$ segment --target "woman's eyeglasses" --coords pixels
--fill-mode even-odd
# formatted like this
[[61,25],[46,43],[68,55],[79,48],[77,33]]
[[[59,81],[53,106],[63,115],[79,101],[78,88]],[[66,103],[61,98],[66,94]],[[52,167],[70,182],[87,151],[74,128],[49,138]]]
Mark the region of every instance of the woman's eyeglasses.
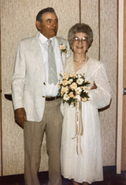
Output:
[[87,42],[88,38],[86,37],[82,37],[81,39],[78,37],[74,37],[73,39],[74,43],[78,43],[81,42],[82,43]]

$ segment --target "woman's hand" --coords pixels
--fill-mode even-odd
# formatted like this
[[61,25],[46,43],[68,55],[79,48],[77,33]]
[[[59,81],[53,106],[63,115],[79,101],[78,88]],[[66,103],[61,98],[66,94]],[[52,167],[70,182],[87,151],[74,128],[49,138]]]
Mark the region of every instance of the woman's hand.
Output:
[[96,86],[95,82],[94,80],[93,85],[90,89],[90,90],[97,89],[97,84]]

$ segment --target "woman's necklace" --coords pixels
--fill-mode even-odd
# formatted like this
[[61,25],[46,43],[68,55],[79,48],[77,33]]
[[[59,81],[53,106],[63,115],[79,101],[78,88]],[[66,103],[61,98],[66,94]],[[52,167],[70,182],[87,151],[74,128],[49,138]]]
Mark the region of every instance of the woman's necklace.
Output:
[[[87,56],[86,58],[81,61],[78,61],[74,59],[74,67],[78,69],[79,68],[80,68],[87,62],[88,58]],[[83,62],[82,65],[78,66],[75,65],[75,61],[76,62],[80,63]]]
[[86,61],[86,58],[81,61],[75,60],[74,58],[74,62],[76,62],[80,63]]

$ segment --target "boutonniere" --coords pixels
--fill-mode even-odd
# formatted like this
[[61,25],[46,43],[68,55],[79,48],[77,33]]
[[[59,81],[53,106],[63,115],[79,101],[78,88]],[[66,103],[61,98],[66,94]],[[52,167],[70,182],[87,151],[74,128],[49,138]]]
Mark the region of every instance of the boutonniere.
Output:
[[62,52],[65,52],[67,55],[68,53],[67,47],[62,44],[59,46],[59,48],[61,52],[62,55]]

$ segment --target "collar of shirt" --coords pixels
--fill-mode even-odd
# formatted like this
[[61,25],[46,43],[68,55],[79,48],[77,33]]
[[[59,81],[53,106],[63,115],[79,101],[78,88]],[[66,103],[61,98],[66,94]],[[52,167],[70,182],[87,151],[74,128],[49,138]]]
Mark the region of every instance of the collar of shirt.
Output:
[[[42,45],[47,44],[48,39],[41,33],[39,31],[39,35],[38,36],[40,41]],[[53,48],[55,45],[54,39],[55,41],[55,36],[49,39],[52,41]]]

